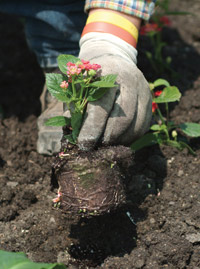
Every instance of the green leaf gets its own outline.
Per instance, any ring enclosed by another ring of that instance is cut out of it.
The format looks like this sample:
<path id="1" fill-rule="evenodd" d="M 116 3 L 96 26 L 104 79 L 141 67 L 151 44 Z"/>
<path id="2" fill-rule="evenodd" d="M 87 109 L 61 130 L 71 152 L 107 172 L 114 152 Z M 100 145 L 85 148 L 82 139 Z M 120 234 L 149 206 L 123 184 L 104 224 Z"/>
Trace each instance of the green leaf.
<path id="1" fill-rule="evenodd" d="M 98 100 L 104 96 L 102 95 L 106 95 L 104 94 L 110 89 L 108 88 L 99 88 L 95 89 L 94 91 L 92 91 L 91 95 L 89 92 L 89 95 L 87 99 L 88 101 L 92 102 Z"/>
<path id="2" fill-rule="evenodd" d="M 117 75 L 110 74 L 105 76 L 100 77 L 100 81 L 96 81 L 90 84 L 89 87 L 105 88 L 111 88 L 116 86 L 115 83 L 117 76 Z"/>
<path id="3" fill-rule="evenodd" d="M 151 126 L 150 129 L 154 131 L 159 131 L 161 128 L 161 126 L 157 124 L 155 124 Z"/>
<path id="4" fill-rule="evenodd" d="M 53 117 L 47 120 L 45 123 L 46 126 L 66 126 L 64 125 L 70 126 L 71 122 L 71 119 L 63 116 L 55 116 L 57 117 Z"/>
<path id="5" fill-rule="evenodd" d="M 68 134 L 70 135 L 65 135 L 64 138 L 65 138 L 72 144 L 76 144 L 76 140 L 75 142 L 72 136 L 72 134 Z"/>
<path id="6" fill-rule="evenodd" d="M 145 53 L 148 59 L 152 59 L 152 53 L 151 53 L 147 51 L 145 51 Z"/>
<path id="7" fill-rule="evenodd" d="M 66 55 L 62 54 L 58 56 L 57 60 L 59 68 L 61 71 L 61 73 L 62 71 L 65 75 L 67 71 L 67 63 L 70 62 L 75 63 L 79 61 L 80 61 L 80 59 L 72 55 Z"/>
<path id="8" fill-rule="evenodd" d="M 154 131 L 161 131 L 168 128 L 167 127 L 165 124 L 160 125 L 156 124 L 153 125 L 149 128 Z"/>
<path id="9" fill-rule="evenodd" d="M 74 112 L 76 113 L 72 113 L 71 119 L 72 133 L 73 140 L 76 141 L 79 134 L 83 119 L 83 114 L 80 112 Z"/>
<path id="10" fill-rule="evenodd" d="M 60 101 L 65 102 L 69 101 L 68 100 L 67 95 L 60 86 L 61 82 L 65 80 L 66 80 L 66 76 L 65 76 L 61 74 L 51 73 L 47 73 L 46 76 L 46 82 L 47 88 L 51 94 L 53 96 Z M 70 91 L 70 88 L 69 88 L 66 90 Z"/>
<path id="11" fill-rule="evenodd" d="M 153 83 L 149 83 L 149 87 L 151 91 L 155 88 Z"/>
<path id="12" fill-rule="evenodd" d="M 182 148 L 187 148 L 190 153 L 194 156 L 196 156 L 196 154 L 189 145 L 182 141 L 179 141 L 179 142 L 182 146 Z"/>
<path id="13" fill-rule="evenodd" d="M 0 250 L 0 268 L 3 269 L 66 269 L 66 266 L 61 264 L 56 263 L 52 264 L 42 263 L 36 263 L 29 260 L 24 253 L 17 253 Z"/>
<path id="14" fill-rule="evenodd" d="M 143 148 L 147 146 L 149 146 L 157 144 L 161 144 L 163 140 L 163 136 L 159 133 L 155 133 L 156 132 L 152 133 L 148 133 L 144 135 L 140 138 L 131 144 L 131 149 L 135 151 Z"/>
<path id="15" fill-rule="evenodd" d="M 158 79 L 153 82 L 154 87 L 162 86 L 163 85 L 167 87 L 171 86 L 170 85 L 168 81 L 164 79 Z"/>
<path id="16" fill-rule="evenodd" d="M 165 141 L 165 143 L 166 145 L 174 147 L 180 150 L 182 150 L 184 147 L 180 142 L 172 140 L 169 140 Z"/>
<path id="17" fill-rule="evenodd" d="M 191 137 L 199 137 L 200 135 L 200 124 L 194 123 L 190 123 L 191 122 L 187 123 L 183 123 L 178 126 L 185 134 Z"/>
<path id="18" fill-rule="evenodd" d="M 195 156 L 196 154 L 189 145 L 182 141 L 167 140 L 166 142 L 165 140 L 165 143 L 166 145 L 174 147 L 181 151 L 185 148 L 187 148 L 190 153 Z"/>
<path id="19" fill-rule="evenodd" d="M 173 86 L 170 86 L 165 88 L 160 96 L 153 99 L 154 102 L 159 103 L 165 103 L 179 101 L 181 97 L 181 94 L 177 87 Z"/>

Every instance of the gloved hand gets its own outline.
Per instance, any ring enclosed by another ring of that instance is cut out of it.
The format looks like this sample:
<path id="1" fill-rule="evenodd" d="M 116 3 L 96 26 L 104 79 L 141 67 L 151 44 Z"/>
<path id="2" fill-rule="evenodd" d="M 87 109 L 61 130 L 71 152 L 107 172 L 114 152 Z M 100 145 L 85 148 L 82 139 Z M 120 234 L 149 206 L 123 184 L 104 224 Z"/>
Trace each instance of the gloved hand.
<path id="1" fill-rule="evenodd" d="M 79 147 L 84 150 L 89 150 L 93 148 L 97 142 L 101 139 L 104 144 L 119 144 L 128 145 L 146 132 L 149 127 L 152 115 L 152 102 L 150 90 L 148 84 L 141 71 L 137 68 L 136 63 L 137 50 L 127 43 L 119 38 L 109 34 L 101 33 L 88 33 L 81 38 L 80 43 L 80 51 L 79 58 L 90 61 L 101 65 L 102 69 L 102 75 L 113 74 L 117 74 L 117 82 L 118 86 L 109 90 L 100 100 L 94 102 L 88 103 L 85 120 L 81 129 L 78 139 Z"/>

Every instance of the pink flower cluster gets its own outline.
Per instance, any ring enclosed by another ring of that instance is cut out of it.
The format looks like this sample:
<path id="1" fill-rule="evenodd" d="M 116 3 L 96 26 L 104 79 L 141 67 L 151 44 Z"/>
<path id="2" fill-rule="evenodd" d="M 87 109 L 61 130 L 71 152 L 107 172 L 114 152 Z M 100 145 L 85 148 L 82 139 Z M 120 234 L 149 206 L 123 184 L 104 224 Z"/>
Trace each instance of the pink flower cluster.
<path id="1" fill-rule="evenodd" d="M 67 89 L 69 85 L 69 83 L 65 81 L 63 81 L 60 85 L 61 88 L 63 89 Z"/>
<path id="2" fill-rule="evenodd" d="M 79 75 L 81 73 L 82 69 L 82 68 L 77 66 L 75 63 L 69 62 L 67 64 L 68 69 L 67 67 L 67 75 L 70 77 L 74 75 Z"/>
<path id="3" fill-rule="evenodd" d="M 96 71 L 102 67 L 98 64 L 91 64 L 89 61 L 81 60 L 81 62 L 76 63 L 68 62 L 67 65 L 67 75 L 70 77 L 74 75 L 78 75 L 82 72 L 91 70 L 95 70 Z"/>
<path id="4" fill-rule="evenodd" d="M 79 64 L 79 65 L 82 69 L 87 71 L 91 70 L 95 70 L 96 71 L 102 67 L 98 64 L 90 64 L 90 62 L 89 61 L 81 60 L 82 64 Z"/>

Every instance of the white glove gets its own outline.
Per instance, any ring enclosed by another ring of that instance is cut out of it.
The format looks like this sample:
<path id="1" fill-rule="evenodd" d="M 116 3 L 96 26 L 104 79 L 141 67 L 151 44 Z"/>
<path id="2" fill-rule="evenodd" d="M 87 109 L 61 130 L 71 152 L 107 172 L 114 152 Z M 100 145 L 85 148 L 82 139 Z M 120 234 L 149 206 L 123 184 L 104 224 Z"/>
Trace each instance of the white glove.
<path id="1" fill-rule="evenodd" d="M 81 129 L 78 139 L 79 147 L 84 150 L 89 150 L 93 148 L 99 140 L 108 145 L 115 144 L 119 144 L 128 145 L 146 132 L 149 127 L 152 115 L 152 100 L 149 86 L 141 71 L 137 68 L 136 64 L 137 50 L 126 42 L 113 35 L 105 33 L 88 33 L 80 39 L 80 51 L 79 58 L 90 61 L 101 65 L 102 69 L 102 75 L 113 74 L 117 74 L 117 81 L 118 87 L 110 89 L 100 100 L 94 102 L 88 103 L 85 120 Z"/>

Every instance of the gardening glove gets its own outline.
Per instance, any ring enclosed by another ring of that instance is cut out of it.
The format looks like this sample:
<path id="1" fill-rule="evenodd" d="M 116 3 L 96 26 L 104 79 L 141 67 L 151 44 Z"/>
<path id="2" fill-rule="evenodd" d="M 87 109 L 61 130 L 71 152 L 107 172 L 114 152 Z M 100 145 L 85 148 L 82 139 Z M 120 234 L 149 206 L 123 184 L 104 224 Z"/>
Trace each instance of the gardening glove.
<path id="1" fill-rule="evenodd" d="M 42 93 L 40 97 L 41 107 L 42 112 L 37 121 L 38 132 L 37 145 L 37 152 L 41 154 L 50 155 L 52 155 L 60 151 L 62 134 L 63 133 L 62 128 L 63 127 L 51 126 L 46 126 L 45 123 L 49 118 L 56 116 L 62 115 L 63 113 L 63 103 L 58 101 L 57 100 L 57 99 L 53 97 L 47 89 L 46 85 L 45 83 Z M 45 69 L 44 75 L 47 73 L 58 72 L 58 70 L 54 68 L 50 69 Z"/>
<path id="2" fill-rule="evenodd" d="M 99 100 L 94 102 L 88 103 L 85 119 L 78 138 L 79 147 L 84 150 L 91 150 L 99 140 L 102 140 L 103 144 L 109 145 L 114 144 L 119 144 L 128 145 L 135 140 L 144 134 L 149 128 L 152 115 L 152 102 L 150 90 L 147 82 L 141 71 L 137 68 L 136 63 L 137 50 L 123 40 L 113 35 L 104 33 L 88 33 L 80 39 L 80 51 L 79 58 L 90 61 L 101 65 L 103 76 L 109 74 L 117 74 L 117 86 L 111 89 Z"/>

